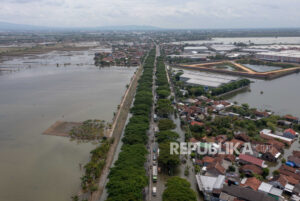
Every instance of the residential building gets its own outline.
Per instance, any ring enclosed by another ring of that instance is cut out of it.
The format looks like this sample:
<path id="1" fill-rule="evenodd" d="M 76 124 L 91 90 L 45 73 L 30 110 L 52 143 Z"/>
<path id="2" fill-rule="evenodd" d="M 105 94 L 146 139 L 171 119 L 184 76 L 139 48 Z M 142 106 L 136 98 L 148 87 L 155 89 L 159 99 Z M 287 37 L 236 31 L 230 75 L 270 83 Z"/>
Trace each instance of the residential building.
<path id="1" fill-rule="evenodd" d="M 268 166 L 265 163 L 265 161 L 255 157 L 248 155 L 244 154 L 240 154 L 238 158 L 239 163 L 244 164 L 252 164 L 262 168 L 266 168 Z"/>

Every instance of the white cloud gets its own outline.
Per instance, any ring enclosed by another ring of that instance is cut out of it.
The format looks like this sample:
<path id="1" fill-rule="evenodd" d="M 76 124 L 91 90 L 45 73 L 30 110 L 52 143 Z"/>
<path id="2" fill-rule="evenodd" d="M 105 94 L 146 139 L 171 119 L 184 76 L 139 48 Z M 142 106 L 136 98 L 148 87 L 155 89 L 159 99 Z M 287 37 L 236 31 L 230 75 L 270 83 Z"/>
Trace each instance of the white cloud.
<path id="1" fill-rule="evenodd" d="M 123 25 L 151 25 L 163 27 L 176 28 L 234 28 L 239 27 L 243 28 L 252 27 L 300 27 L 300 14 L 298 11 L 300 8 L 300 0 L 1 0 L 0 15 L 0 21 L 6 21 L 16 23 L 39 25 L 58 26 L 88 26 Z"/>

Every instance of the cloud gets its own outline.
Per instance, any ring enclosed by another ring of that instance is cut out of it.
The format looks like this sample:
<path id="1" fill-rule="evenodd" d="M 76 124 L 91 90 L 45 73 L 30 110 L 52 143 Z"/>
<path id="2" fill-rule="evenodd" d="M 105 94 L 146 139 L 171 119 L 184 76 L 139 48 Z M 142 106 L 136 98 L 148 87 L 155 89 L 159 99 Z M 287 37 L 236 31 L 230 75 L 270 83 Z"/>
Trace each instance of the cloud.
<path id="1" fill-rule="evenodd" d="M 236 28 L 259 27 L 300 27 L 300 14 L 298 11 L 300 8 L 300 1 L 296 0 L 109 0 L 111 1 L 103 0 L 1 0 L 0 15 L 0 21 L 6 21 L 15 23 L 39 25 L 60 26 L 95 26 L 118 25 L 127 25 L 131 24 L 142 25 L 149 25 L 172 28 Z"/>

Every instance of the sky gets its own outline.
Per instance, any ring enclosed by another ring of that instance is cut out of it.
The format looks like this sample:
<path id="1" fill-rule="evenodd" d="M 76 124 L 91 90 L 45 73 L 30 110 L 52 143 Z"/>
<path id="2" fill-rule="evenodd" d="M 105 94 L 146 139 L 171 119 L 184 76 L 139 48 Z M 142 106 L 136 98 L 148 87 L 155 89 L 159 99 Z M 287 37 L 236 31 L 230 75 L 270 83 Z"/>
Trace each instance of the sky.
<path id="1" fill-rule="evenodd" d="M 56 27 L 86 27 L 109 26 L 140 25 L 155 26 L 163 28 L 265 28 L 300 27 L 300 0 L 0 0 L 0 21 L 5 22 L 21 24 L 49 26 Z"/>

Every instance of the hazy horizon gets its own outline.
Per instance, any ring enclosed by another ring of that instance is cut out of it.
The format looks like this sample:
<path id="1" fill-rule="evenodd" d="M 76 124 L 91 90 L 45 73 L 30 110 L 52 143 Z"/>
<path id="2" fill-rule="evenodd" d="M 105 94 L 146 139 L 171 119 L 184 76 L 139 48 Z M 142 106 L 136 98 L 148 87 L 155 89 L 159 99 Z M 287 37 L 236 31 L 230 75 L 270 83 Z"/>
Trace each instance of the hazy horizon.
<path id="1" fill-rule="evenodd" d="M 0 10 L 0 21 L 9 23 L 50 27 L 67 27 L 72 28 L 79 27 L 83 28 L 109 26 L 126 26 L 130 25 L 145 26 L 151 26 L 170 29 L 221 29 L 274 28 L 296 28 L 300 27 L 300 12 L 298 12 L 300 5 L 300 1 L 296 0 L 216 0 L 209 1 L 207 0 L 187 0 L 183 1 L 175 0 L 166 0 L 162 1 L 156 0 L 112 0 L 108 1 L 100 0 L 87 0 L 83 1 L 77 0 L 2 0 Z"/>

